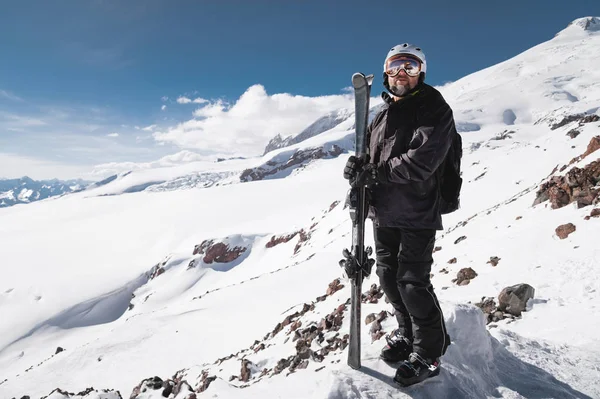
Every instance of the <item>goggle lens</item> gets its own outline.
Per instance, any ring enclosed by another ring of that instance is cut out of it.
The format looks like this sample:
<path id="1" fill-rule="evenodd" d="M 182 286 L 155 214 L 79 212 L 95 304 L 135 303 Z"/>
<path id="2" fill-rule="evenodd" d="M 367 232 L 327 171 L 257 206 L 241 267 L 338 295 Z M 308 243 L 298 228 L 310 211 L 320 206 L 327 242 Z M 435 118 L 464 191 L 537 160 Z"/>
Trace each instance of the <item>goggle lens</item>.
<path id="1" fill-rule="evenodd" d="M 404 57 L 399 58 L 394 58 L 388 61 L 386 68 L 386 74 L 391 77 L 395 77 L 399 74 L 401 70 L 404 70 L 407 75 L 413 77 L 418 76 L 421 70 L 421 63 L 417 60 L 412 58 Z"/>

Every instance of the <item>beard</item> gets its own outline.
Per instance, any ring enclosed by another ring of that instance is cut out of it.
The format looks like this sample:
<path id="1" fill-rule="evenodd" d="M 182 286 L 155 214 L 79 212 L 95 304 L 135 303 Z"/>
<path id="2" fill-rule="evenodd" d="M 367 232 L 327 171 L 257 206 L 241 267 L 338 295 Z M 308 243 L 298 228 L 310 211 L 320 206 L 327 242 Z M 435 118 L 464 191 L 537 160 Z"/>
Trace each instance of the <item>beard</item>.
<path id="1" fill-rule="evenodd" d="M 395 95 L 399 97 L 403 97 L 405 95 L 410 91 L 410 87 L 408 83 L 405 85 L 390 85 L 390 92 Z"/>

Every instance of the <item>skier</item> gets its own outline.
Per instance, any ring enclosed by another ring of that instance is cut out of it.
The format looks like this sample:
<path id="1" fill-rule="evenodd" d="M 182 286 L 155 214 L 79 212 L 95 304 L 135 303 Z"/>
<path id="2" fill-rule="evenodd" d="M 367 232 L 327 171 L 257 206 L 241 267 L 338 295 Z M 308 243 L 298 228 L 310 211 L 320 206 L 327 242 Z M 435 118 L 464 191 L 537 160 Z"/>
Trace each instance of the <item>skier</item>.
<path id="1" fill-rule="evenodd" d="M 446 157 L 456 132 L 452 110 L 437 90 L 424 83 L 427 70 L 426 56 L 421 49 L 407 42 L 393 47 L 387 55 L 384 64 L 383 83 L 389 93 L 381 93 L 386 105 L 376 116 L 367 129 L 370 158 L 365 162 L 354 156 L 350 156 L 344 169 L 344 176 L 354 186 L 363 182 L 369 187 L 370 195 L 369 217 L 373 220 L 377 270 L 381 287 L 395 310 L 399 328 L 386 337 L 387 345 L 381 352 L 381 358 L 390 363 L 400 363 L 394 378 L 399 385 L 406 386 L 420 382 L 439 373 L 440 359 L 450 343 L 442 312 L 430 281 L 430 275 L 436 231 L 442 229 L 440 202 L 440 185 L 438 169 Z"/>

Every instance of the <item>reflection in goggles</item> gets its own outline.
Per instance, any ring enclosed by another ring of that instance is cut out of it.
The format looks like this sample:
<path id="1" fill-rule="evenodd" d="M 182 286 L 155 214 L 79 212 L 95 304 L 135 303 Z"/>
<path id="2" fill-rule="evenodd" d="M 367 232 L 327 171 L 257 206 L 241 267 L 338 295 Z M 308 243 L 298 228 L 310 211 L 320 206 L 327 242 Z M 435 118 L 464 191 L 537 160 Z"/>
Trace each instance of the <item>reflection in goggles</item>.
<path id="1" fill-rule="evenodd" d="M 413 77 L 418 76 L 421 70 L 421 63 L 417 60 L 413 58 L 405 57 L 400 57 L 398 58 L 393 58 L 388 61 L 385 72 L 388 76 L 393 77 L 399 74 L 401 70 L 405 71 L 407 75 Z"/>

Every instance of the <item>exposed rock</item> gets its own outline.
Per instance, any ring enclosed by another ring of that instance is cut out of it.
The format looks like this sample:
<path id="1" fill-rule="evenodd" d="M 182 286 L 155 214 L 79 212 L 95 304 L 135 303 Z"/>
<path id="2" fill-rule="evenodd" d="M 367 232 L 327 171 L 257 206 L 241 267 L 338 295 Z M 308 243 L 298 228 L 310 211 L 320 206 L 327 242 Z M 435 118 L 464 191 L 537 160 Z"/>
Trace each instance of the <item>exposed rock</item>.
<path id="1" fill-rule="evenodd" d="M 576 129 L 572 129 L 567 133 L 567 137 L 568 136 L 573 139 L 577 137 L 580 133 L 580 131 Z"/>
<path id="2" fill-rule="evenodd" d="M 460 237 L 456 240 L 455 240 L 454 244 L 458 244 L 459 243 L 467 238 L 466 236 L 462 236 Z"/>
<path id="3" fill-rule="evenodd" d="M 65 350 L 61 347 L 57 347 L 55 353 L 56 354 L 57 354 L 61 352 Z"/>
<path id="4" fill-rule="evenodd" d="M 244 170 L 240 176 L 240 181 L 243 182 L 261 180 L 268 176 L 275 174 L 281 171 L 312 160 L 336 157 L 343 153 L 343 149 L 336 145 L 332 145 L 330 149 L 326 151 L 323 147 L 308 149 L 303 149 L 297 150 L 286 162 L 279 162 L 269 161 L 263 166 Z"/>
<path id="5" fill-rule="evenodd" d="M 65 391 L 59 388 L 54 389 L 50 394 L 41 398 L 44 399 L 50 397 L 54 399 L 68 399 L 73 398 L 82 399 L 91 398 L 114 399 L 123 399 L 119 391 L 105 389 L 99 390 L 95 390 L 92 386 L 78 393 L 73 393 Z M 30 395 L 24 395 L 19 399 L 30 399 Z"/>
<path id="6" fill-rule="evenodd" d="M 378 303 L 378 301 L 384 294 L 381 288 L 376 284 L 372 284 L 368 292 L 367 293 L 362 295 L 361 301 L 364 303 L 370 303 L 374 304 Z"/>
<path id="7" fill-rule="evenodd" d="M 198 393 L 201 393 L 207 390 L 209 386 L 217 377 L 215 376 L 209 376 L 207 371 L 203 370 L 201 374 L 201 378 L 197 390 Z"/>
<path id="8" fill-rule="evenodd" d="M 265 349 L 265 344 L 263 343 L 261 343 L 253 349 L 254 353 L 256 353 L 260 351 Z"/>
<path id="9" fill-rule="evenodd" d="M 336 292 L 344 288 L 344 285 L 340 283 L 340 279 L 339 278 L 334 280 L 330 283 L 326 292 L 326 295 L 329 296 L 333 295 Z"/>
<path id="10" fill-rule="evenodd" d="M 248 360 L 246 359 L 242 359 L 241 364 L 241 368 L 239 380 L 243 382 L 247 382 L 250 380 L 251 376 L 251 367 L 252 363 Z"/>
<path id="11" fill-rule="evenodd" d="M 534 206 L 548 200 L 550 201 L 552 209 L 558 209 L 573 202 L 577 203 L 578 208 L 594 204 L 600 202 L 600 190 L 594 187 L 600 182 L 600 160 L 596 160 L 582 168 L 573 168 L 564 176 L 552 176 L 549 181 L 542 184 L 536 194 L 536 198 L 533 204 Z"/>
<path id="12" fill-rule="evenodd" d="M 586 220 L 590 220 L 588 219 L 593 218 L 600 217 L 600 208 L 595 208 L 591 211 L 589 216 L 586 216 Z"/>
<path id="13" fill-rule="evenodd" d="M 382 331 L 382 326 L 380 322 L 381 321 L 375 320 L 372 324 L 370 330 L 370 334 L 373 342 L 380 339 L 381 337 L 385 335 L 384 331 Z"/>
<path id="14" fill-rule="evenodd" d="M 151 280 L 159 276 L 165 272 L 165 270 L 162 266 L 161 264 L 157 264 L 151 269 L 149 275 L 150 273 L 149 279 Z"/>
<path id="15" fill-rule="evenodd" d="M 373 313 L 372 313 L 368 315 L 367 316 L 365 319 L 365 324 L 367 325 L 377 320 L 377 316 Z"/>
<path id="16" fill-rule="evenodd" d="M 579 127 L 586 123 L 597 122 L 600 118 L 598 115 L 592 114 L 572 114 L 566 116 L 559 122 L 555 124 L 551 125 L 551 130 L 554 130 L 564 126 L 570 123 L 577 121 L 579 122 Z"/>
<path id="17" fill-rule="evenodd" d="M 433 251 L 434 254 L 436 252 L 442 250 L 442 247 L 440 246 L 436 246 Z"/>
<path id="18" fill-rule="evenodd" d="M 584 158 L 591 154 L 599 149 L 600 149 L 600 136 L 596 136 L 591 139 L 591 140 L 586 150 L 587 151 L 582 154 L 581 158 Z"/>
<path id="19" fill-rule="evenodd" d="M 500 140 L 511 139 L 513 134 L 516 132 L 512 130 L 505 130 L 501 133 L 499 133 L 490 140 Z"/>
<path id="20" fill-rule="evenodd" d="M 455 257 L 451 259 L 446 263 L 450 264 L 453 264 L 457 263 L 457 258 Z"/>
<path id="21" fill-rule="evenodd" d="M 564 239 L 568 237 L 569 235 L 575 231 L 576 231 L 576 227 L 575 225 L 571 223 L 567 223 L 559 226 L 555 229 L 556 234 L 560 239 Z"/>
<path id="22" fill-rule="evenodd" d="M 299 232 L 300 237 L 298 242 L 294 250 L 294 254 L 295 254 L 300 250 L 301 246 L 311 238 L 311 233 L 309 232 L 305 232 L 304 228 L 303 230 L 302 228 Z"/>
<path id="23" fill-rule="evenodd" d="M 485 263 L 490 264 L 495 267 L 496 266 L 498 265 L 500 258 L 496 256 L 492 256 L 488 262 Z"/>
<path id="24" fill-rule="evenodd" d="M 498 297 L 499 302 L 498 309 L 502 311 L 506 312 L 515 316 L 520 316 L 522 311 L 526 310 L 527 300 L 534 298 L 535 290 L 533 287 L 527 284 L 519 284 L 504 288 Z"/>
<path id="25" fill-rule="evenodd" d="M 476 278 L 477 274 L 473 269 L 469 267 L 470 268 L 464 268 L 460 270 L 457 274 L 457 278 L 452 280 L 452 282 L 456 283 L 458 285 L 465 285 L 469 284 L 471 279 Z"/>
<path id="26" fill-rule="evenodd" d="M 200 244 L 195 246 L 193 253 L 193 255 L 204 255 L 203 262 L 207 264 L 210 264 L 214 262 L 219 263 L 229 263 L 236 259 L 248 249 L 248 248 L 236 246 L 234 248 L 230 248 L 228 244 L 223 242 L 216 242 L 213 240 L 205 240 Z"/>
<path id="27" fill-rule="evenodd" d="M 449 272 L 446 268 L 442 268 L 439 272 L 439 273 L 444 274 L 449 274 Z"/>
<path id="28" fill-rule="evenodd" d="M 494 298 L 490 297 L 483 297 L 480 303 L 475 303 L 474 305 L 480 308 L 483 312 L 484 313 L 489 315 L 496 311 L 497 306 L 496 305 Z"/>
<path id="29" fill-rule="evenodd" d="M 130 399 L 136 399 L 140 394 L 145 392 L 149 390 L 159 390 L 166 386 L 163 381 L 160 377 L 156 376 L 152 378 L 145 379 L 138 385 L 134 388 L 130 396 Z M 163 396 L 168 398 L 168 394 L 164 396 L 164 390 L 163 392 Z"/>
<path id="30" fill-rule="evenodd" d="M 273 370 L 273 374 L 278 374 L 282 372 L 282 371 L 290 366 L 294 357 L 295 356 L 289 356 L 291 357 L 280 359 Z"/>
<path id="31" fill-rule="evenodd" d="M 298 233 L 298 231 L 292 233 L 287 235 L 277 236 L 273 235 L 270 241 L 266 244 L 266 248 L 271 248 L 282 243 L 286 243 L 288 242 L 295 237 Z"/>
<path id="32" fill-rule="evenodd" d="M 329 208 L 329 212 L 330 212 L 341 202 L 337 200 L 335 201 L 331 204 Z"/>

